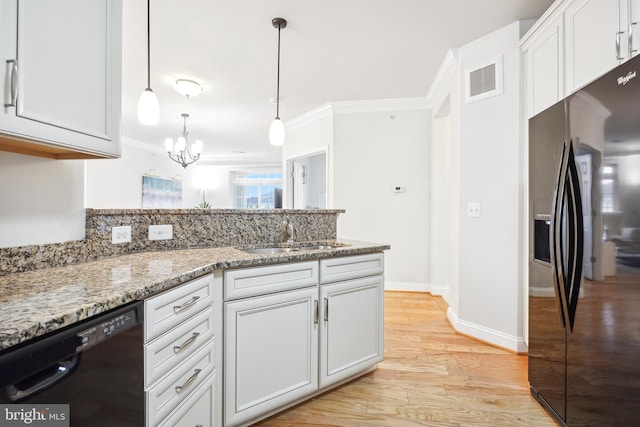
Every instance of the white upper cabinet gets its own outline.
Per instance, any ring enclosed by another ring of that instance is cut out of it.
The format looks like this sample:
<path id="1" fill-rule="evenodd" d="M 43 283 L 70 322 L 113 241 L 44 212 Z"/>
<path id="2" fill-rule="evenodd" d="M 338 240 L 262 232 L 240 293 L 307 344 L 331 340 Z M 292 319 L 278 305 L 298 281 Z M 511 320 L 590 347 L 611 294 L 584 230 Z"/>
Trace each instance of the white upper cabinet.
<path id="1" fill-rule="evenodd" d="M 116 157 L 120 155 L 121 91 L 121 46 L 122 0 L 3 0 L 0 4 L 0 58 L 2 62 L 2 104 L 0 111 L 0 149 L 59 158 Z"/>
<path id="2" fill-rule="evenodd" d="M 557 102 L 564 97 L 564 34 L 563 17 L 560 15 L 551 20 L 548 25 L 535 34 L 530 40 L 525 53 L 527 80 L 526 90 L 527 94 L 527 117 L 531 117 Z"/>
<path id="3" fill-rule="evenodd" d="M 575 0 L 565 10 L 566 36 L 566 64 L 567 88 L 569 93 L 583 86 L 631 57 L 633 48 L 639 42 L 632 37 L 637 31 L 633 18 L 638 12 L 639 0 Z"/>

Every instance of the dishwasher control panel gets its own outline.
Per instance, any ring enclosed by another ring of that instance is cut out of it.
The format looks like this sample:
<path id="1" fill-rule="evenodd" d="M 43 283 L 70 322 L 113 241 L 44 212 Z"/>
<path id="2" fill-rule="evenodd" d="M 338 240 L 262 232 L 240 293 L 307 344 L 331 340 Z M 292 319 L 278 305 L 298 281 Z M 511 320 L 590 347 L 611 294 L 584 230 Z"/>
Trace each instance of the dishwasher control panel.
<path id="1" fill-rule="evenodd" d="M 75 335 L 80 339 L 81 344 L 77 347 L 76 351 L 83 351 L 111 337 L 127 330 L 140 323 L 138 312 L 135 307 L 131 309 L 119 314 L 101 321 L 101 322 L 79 332 Z"/>

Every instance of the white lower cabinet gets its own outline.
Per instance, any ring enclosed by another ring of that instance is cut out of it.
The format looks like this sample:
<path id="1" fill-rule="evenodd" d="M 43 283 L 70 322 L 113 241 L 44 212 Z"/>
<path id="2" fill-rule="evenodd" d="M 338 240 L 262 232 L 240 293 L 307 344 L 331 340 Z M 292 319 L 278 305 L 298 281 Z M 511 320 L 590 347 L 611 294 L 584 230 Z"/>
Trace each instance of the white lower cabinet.
<path id="1" fill-rule="evenodd" d="M 379 275 L 365 278 L 335 283 L 321 286 L 322 322 L 321 334 L 320 387 L 324 387 L 351 377 L 358 373 L 371 367 L 383 360 L 384 284 L 383 277 Z"/>
<path id="2" fill-rule="evenodd" d="M 317 287 L 309 288 L 231 302 L 226 304 L 225 390 L 226 426 L 235 426 L 251 420 L 315 391 L 318 386 L 318 358 L 317 354 L 318 334 L 316 319 Z"/>
<path id="3" fill-rule="evenodd" d="M 222 423 L 222 406 L 220 369 L 222 365 L 222 270 L 193 280 L 145 300 L 145 342 L 144 346 L 145 364 L 146 426 L 200 425 L 220 427 Z"/>
<path id="4" fill-rule="evenodd" d="M 162 427 L 212 427 L 216 426 L 215 412 L 211 410 L 215 405 L 216 400 L 218 397 L 215 386 L 216 380 L 216 375 L 215 373 L 208 378 L 177 408 L 173 414 L 168 417 L 159 425 Z"/>
<path id="5" fill-rule="evenodd" d="M 303 262 L 225 271 L 225 316 L 224 388 L 225 426 L 249 425 L 276 412 L 368 371 L 383 359 L 383 306 L 384 302 L 383 253 L 324 259 L 316 262 L 316 267 L 303 269 L 313 275 L 312 286 L 307 275 L 300 283 L 299 289 L 290 289 Z M 240 283 L 249 277 L 254 295 L 238 299 L 235 283 Z M 265 289 L 281 291 L 264 295 Z M 283 279 L 281 283 L 273 277 L 274 272 Z"/>

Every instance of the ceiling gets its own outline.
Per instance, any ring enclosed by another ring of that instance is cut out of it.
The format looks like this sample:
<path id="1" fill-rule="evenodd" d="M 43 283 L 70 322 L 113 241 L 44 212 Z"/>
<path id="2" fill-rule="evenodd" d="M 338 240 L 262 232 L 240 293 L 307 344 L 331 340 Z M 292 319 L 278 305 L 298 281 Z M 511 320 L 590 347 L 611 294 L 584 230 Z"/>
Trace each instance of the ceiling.
<path id="1" fill-rule="evenodd" d="M 284 17 L 289 23 L 281 32 L 280 116 L 284 122 L 329 102 L 389 98 L 424 97 L 448 49 L 460 46 L 517 20 L 539 17 L 553 0 L 247 0 L 235 1 L 209 0 L 152 0 L 151 5 L 151 86 L 159 98 L 161 112 L 159 125 L 151 127 L 137 123 L 137 100 L 146 85 L 146 1 L 123 1 L 123 137 L 163 150 L 165 137 L 178 137 L 182 128 L 181 112 L 189 113 L 188 128 L 191 140 L 202 139 L 205 143 L 201 162 L 213 164 L 235 164 L 276 163 L 281 160 L 281 148 L 269 146 L 268 128 L 275 115 L 277 52 L 277 30 L 270 24 L 273 17 Z M 188 99 L 176 92 L 173 85 L 177 78 L 195 79 L 205 87 L 199 96 Z"/>

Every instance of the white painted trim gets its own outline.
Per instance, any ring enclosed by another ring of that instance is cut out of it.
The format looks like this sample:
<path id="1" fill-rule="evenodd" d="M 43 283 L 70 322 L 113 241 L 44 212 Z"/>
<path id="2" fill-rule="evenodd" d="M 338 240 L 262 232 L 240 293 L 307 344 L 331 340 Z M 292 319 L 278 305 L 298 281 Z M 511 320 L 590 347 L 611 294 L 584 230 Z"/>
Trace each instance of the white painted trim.
<path id="1" fill-rule="evenodd" d="M 319 120 L 329 117 L 333 116 L 332 105 L 328 103 L 321 106 L 297 116 L 292 119 L 285 122 L 285 132 L 293 130 L 302 127 Z"/>
<path id="2" fill-rule="evenodd" d="M 440 107 L 446 98 L 451 92 L 451 81 L 455 74 L 458 68 L 458 62 L 457 58 L 459 53 L 459 49 L 450 49 L 447 53 L 427 93 L 427 98 L 432 105 L 438 108 Z"/>
<path id="3" fill-rule="evenodd" d="M 556 17 L 561 16 L 564 11 L 571 2 L 570 0 L 556 0 L 542 15 L 531 27 L 520 40 L 518 46 L 522 51 L 526 51 L 535 40 L 535 36 L 540 32 L 552 25 L 551 21 L 555 20 Z"/>
<path id="4" fill-rule="evenodd" d="M 431 290 L 429 285 L 425 283 L 409 282 L 392 282 L 385 280 L 384 289 L 390 291 L 397 291 L 420 292 L 430 292 Z"/>
<path id="5" fill-rule="evenodd" d="M 285 131 L 290 131 L 310 124 L 325 118 L 331 117 L 337 114 L 363 113 L 372 112 L 403 111 L 427 110 L 431 108 L 431 104 L 426 97 L 415 97 L 411 98 L 399 98 L 368 100 L 346 101 L 333 102 L 325 104 L 285 122 Z"/>
<path id="6" fill-rule="evenodd" d="M 441 296 L 446 300 L 448 299 L 449 295 L 449 284 L 445 284 L 447 285 L 430 285 L 430 287 L 432 295 Z"/>
<path id="7" fill-rule="evenodd" d="M 454 329 L 458 332 L 498 346 L 510 350 L 520 353 L 527 353 L 527 347 L 524 341 L 523 337 L 514 336 L 476 324 L 464 320 L 456 319 Z"/>
<path id="8" fill-rule="evenodd" d="M 331 104 L 334 114 L 366 113 L 375 112 L 398 111 L 404 111 L 427 110 L 431 108 L 431 104 L 426 97 L 415 97 L 413 98 L 398 98 L 370 100 L 346 101 L 332 102 Z"/>

